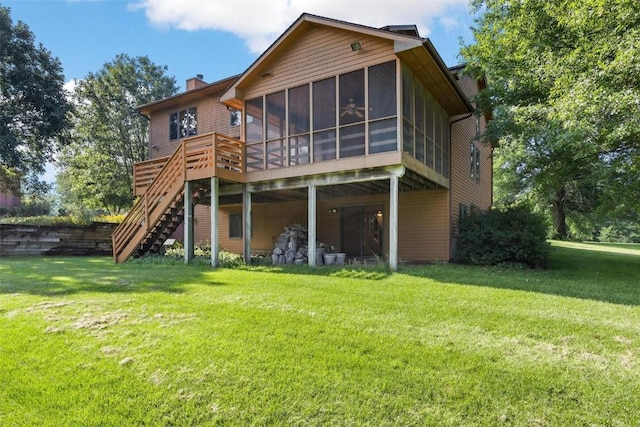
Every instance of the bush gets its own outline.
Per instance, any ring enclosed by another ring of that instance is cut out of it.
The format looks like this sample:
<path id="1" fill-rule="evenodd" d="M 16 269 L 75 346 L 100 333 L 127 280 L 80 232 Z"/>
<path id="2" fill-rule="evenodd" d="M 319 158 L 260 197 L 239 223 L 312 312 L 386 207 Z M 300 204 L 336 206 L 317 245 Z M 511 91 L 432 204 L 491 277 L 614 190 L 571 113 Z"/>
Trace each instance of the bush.
<path id="1" fill-rule="evenodd" d="M 225 268 L 233 268 L 245 265 L 244 259 L 241 255 L 229 252 L 220 248 L 218 254 L 218 266 Z M 180 259 L 184 257 L 184 247 L 180 242 L 176 241 L 171 247 L 166 248 L 165 253 L 165 257 L 176 258 Z M 211 244 L 205 244 L 203 245 L 198 245 L 194 247 L 194 254 L 197 259 L 206 259 L 208 263 L 211 256 Z"/>
<path id="2" fill-rule="evenodd" d="M 547 225 L 543 217 L 533 213 L 525 207 L 511 207 L 504 209 L 498 209 L 485 212 L 474 211 L 459 220 L 459 232 L 456 251 L 456 259 L 460 262 L 481 265 L 514 264 L 523 264 L 532 267 L 545 267 L 551 247 L 546 241 Z"/>
<path id="3" fill-rule="evenodd" d="M 631 221 L 620 220 L 610 221 L 609 224 L 601 228 L 599 232 L 598 240 L 602 242 L 631 243 L 640 243 L 640 226 L 638 223 Z"/>

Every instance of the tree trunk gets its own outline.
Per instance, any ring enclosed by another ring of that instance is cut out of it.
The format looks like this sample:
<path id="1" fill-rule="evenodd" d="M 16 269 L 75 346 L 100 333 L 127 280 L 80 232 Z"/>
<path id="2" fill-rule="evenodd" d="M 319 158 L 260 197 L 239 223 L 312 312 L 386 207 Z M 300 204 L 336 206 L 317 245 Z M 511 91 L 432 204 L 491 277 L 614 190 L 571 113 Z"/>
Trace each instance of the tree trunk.
<path id="1" fill-rule="evenodd" d="M 553 208 L 553 230 L 554 238 L 564 240 L 568 237 L 566 220 L 565 203 L 565 194 L 566 194 L 564 186 L 556 191 L 555 197 L 552 202 Z"/>

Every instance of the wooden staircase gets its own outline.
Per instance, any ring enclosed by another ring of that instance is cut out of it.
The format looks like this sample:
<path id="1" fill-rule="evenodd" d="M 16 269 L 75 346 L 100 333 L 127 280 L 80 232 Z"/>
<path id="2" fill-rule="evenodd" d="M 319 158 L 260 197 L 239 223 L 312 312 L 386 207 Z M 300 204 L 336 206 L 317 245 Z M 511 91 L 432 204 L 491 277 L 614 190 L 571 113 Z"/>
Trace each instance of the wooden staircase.
<path id="1" fill-rule="evenodd" d="M 158 252 L 164 242 L 183 221 L 185 182 L 217 177 L 234 182 L 244 182 L 244 145 L 241 141 L 216 133 L 211 133 L 183 140 L 171 157 L 138 163 L 134 168 L 134 194 L 141 196 L 123 221 L 112 234 L 113 258 L 116 263 L 125 262 L 130 256 L 140 256 L 150 253 Z M 197 204 L 207 192 L 207 186 L 199 186 L 190 196 L 193 204 Z"/>

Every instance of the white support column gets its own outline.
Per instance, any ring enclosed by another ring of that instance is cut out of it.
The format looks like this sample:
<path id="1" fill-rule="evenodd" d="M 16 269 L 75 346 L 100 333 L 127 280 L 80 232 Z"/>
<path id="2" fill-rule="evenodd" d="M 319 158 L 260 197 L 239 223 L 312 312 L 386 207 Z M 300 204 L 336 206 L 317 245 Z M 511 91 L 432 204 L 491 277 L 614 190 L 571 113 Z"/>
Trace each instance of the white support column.
<path id="1" fill-rule="evenodd" d="M 316 188 L 315 184 L 309 184 L 308 189 L 308 262 L 309 266 L 314 267 L 316 266 L 316 203 Z"/>
<path id="2" fill-rule="evenodd" d="M 184 231 L 184 260 L 186 264 L 194 258 L 194 242 L 193 213 L 194 209 L 192 201 L 193 185 L 190 181 L 185 181 L 184 186 L 184 199 L 183 203 L 184 209 L 183 215 Z"/>
<path id="3" fill-rule="evenodd" d="M 398 266 L 398 180 L 399 180 L 397 176 L 391 176 L 390 179 L 389 213 L 389 254 L 388 258 L 389 266 L 392 271 L 396 271 Z"/>
<path id="4" fill-rule="evenodd" d="M 211 255 L 211 266 L 214 268 L 218 266 L 218 248 L 219 244 L 218 231 L 218 223 L 219 185 L 219 181 L 217 177 L 211 177 L 211 189 L 210 196 L 211 200 L 210 204 L 211 208 L 210 217 L 211 225 L 210 229 Z"/>
<path id="5" fill-rule="evenodd" d="M 243 184 L 243 216 L 242 220 L 243 226 L 243 256 L 246 263 L 250 265 L 251 259 L 251 193 L 248 189 L 246 184 Z"/>

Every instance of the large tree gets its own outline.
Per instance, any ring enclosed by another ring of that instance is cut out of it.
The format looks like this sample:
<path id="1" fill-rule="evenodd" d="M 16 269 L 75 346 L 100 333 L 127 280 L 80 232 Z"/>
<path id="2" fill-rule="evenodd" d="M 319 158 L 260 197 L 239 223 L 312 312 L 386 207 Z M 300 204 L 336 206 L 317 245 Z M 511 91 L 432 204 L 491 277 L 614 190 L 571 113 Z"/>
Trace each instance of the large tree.
<path id="1" fill-rule="evenodd" d="M 25 23 L 19 21 L 14 25 L 10 15 L 10 8 L 0 7 L 0 189 L 6 189 L 17 192 L 15 177 L 30 178 L 32 183 L 37 183 L 34 177 L 43 172 L 47 162 L 51 161 L 58 148 L 69 125 L 68 115 L 71 105 L 67 102 L 64 88 L 64 78 L 59 60 L 40 44 L 36 47 L 33 34 Z"/>
<path id="2" fill-rule="evenodd" d="M 640 147 L 640 2 L 635 0 L 559 0 L 551 2 L 535 0 L 471 0 L 478 16 L 474 30 L 475 43 L 464 47 L 462 53 L 474 75 L 486 75 L 490 84 L 479 99 L 481 107 L 494 111 L 494 117 L 487 129 L 488 136 L 502 144 L 496 152 L 496 180 L 500 185 L 495 194 L 504 201 L 527 198 L 553 211 L 554 232 L 560 237 L 567 237 L 567 216 L 596 212 L 602 215 L 627 215 L 640 209 L 639 151 Z"/>
<path id="3" fill-rule="evenodd" d="M 136 113 L 136 107 L 175 94 L 178 90 L 174 78 L 166 75 L 167 67 L 154 64 L 148 57 L 130 57 L 122 53 L 95 73 L 89 73 L 86 78 L 78 82 L 73 98 L 76 105 L 75 125 L 71 143 L 64 149 L 60 158 L 61 171 L 57 176 L 59 192 L 66 203 L 91 209 L 96 209 L 117 213 L 130 207 L 133 201 L 132 191 L 133 163 L 148 159 L 148 119 Z"/>

